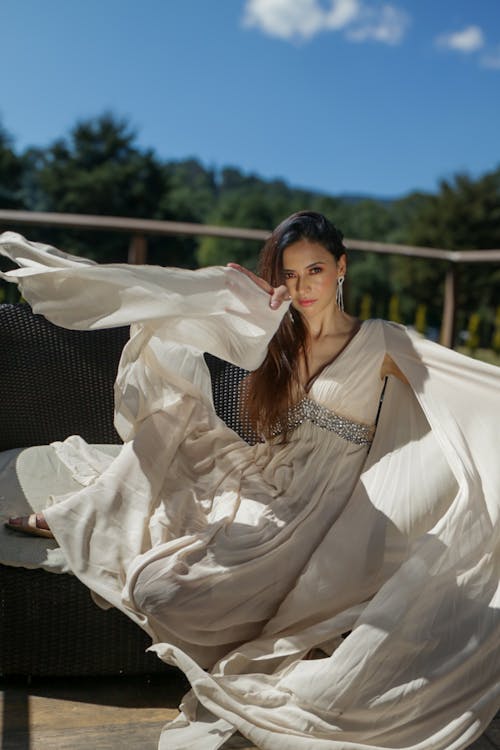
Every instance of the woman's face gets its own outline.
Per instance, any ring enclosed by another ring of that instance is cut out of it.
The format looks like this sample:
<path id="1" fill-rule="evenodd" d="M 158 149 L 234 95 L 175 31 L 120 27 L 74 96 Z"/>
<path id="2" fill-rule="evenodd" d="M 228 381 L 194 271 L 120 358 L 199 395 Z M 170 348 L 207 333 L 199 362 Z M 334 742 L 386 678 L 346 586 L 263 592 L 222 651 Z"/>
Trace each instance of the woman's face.
<path id="1" fill-rule="evenodd" d="M 345 254 L 338 262 L 333 255 L 321 245 L 307 240 L 300 240 L 286 248 L 283 253 L 283 277 L 292 301 L 292 306 L 308 319 L 325 312 L 333 314 L 336 308 L 336 293 L 338 276 L 345 275 L 346 265 Z"/>

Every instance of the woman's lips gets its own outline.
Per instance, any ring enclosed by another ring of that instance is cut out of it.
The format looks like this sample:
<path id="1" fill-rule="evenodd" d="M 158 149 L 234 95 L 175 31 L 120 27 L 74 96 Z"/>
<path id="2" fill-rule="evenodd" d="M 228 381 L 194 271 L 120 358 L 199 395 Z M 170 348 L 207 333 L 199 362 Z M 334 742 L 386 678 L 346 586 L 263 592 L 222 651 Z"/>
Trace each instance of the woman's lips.
<path id="1" fill-rule="evenodd" d="M 301 299 L 303 300 L 298 300 L 299 304 L 306 307 L 312 305 L 317 300 L 311 299 Z"/>

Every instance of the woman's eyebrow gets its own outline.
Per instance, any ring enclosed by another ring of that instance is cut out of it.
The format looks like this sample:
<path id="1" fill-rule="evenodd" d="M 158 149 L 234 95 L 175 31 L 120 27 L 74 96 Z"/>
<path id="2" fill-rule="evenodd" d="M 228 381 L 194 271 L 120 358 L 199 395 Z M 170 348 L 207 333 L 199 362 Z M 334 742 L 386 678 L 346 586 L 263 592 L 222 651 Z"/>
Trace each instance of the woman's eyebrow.
<path id="1" fill-rule="evenodd" d="M 310 268 L 319 265 L 324 265 L 324 261 L 318 261 L 307 265 L 305 268 Z M 283 272 L 287 272 L 294 271 L 296 270 L 294 269 L 283 268 Z"/>

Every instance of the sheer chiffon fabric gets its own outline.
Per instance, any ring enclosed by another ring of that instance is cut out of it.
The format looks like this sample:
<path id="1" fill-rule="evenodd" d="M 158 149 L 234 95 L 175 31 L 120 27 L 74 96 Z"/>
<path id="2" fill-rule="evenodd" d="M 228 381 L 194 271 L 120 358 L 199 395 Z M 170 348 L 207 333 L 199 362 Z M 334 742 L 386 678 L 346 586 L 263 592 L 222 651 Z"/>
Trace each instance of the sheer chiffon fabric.
<path id="1" fill-rule="evenodd" d="M 51 448 L 73 481 L 67 493 L 54 496 L 47 473 L 47 518 L 69 566 L 102 605 L 119 607 L 150 634 L 157 656 L 183 670 L 192 684 L 178 719 L 163 729 L 160 748 L 217 749 L 237 730 L 259 747 L 271 750 L 397 748 L 432 750 L 467 748 L 492 717 L 499 706 L 499 546 L 500 468 L 498 460 L 499 370 L 465 358 L 384 321 L 366 321 L 344 351 L 315 380 L 307 397 L 336 415 L 368 425 L 374 424 L 381 390 L 380 366 L 388 352 L 408 379 L 409 387 L 390 377 L 373 444 L 368 449 L 306 419 L 293 432 L 286 446 L 277 439 L 249 447 L 214 414 L 204 350 L 250 370 L 259 365 L 286 309 L 270 310 L 268 295 L 235 269 L 213 268 L 198 271 L 117 265 L 99 266 L 5 232 L 0 249 L 22 267 L 3 276 L 18 284 L 35 311 L 68 328 L 95 328 L 133 324 L 116 382 L 116 426 L 125 443 L 116 456 L 74 437 Z M 321 658 L 303 659 L 313 649 Z"/>

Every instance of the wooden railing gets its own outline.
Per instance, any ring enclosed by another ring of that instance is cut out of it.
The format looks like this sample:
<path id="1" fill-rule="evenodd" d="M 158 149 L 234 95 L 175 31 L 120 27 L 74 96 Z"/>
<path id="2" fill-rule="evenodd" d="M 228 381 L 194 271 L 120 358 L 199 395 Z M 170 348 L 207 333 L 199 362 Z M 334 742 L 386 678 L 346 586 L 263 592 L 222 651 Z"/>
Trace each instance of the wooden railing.
<path id="1" fill-rule="evenodd" d="M 252 240 L 262 242 L 269 236 L 269 232 L 264 230 L 228 227 L 169 221 L 162 221 L 121 217 L 6 210 L 0 210 L 0 228 L 7 229 L 13 226 L 47 226 L 118 232 L 127 234 L 129 238 L 128 263 L 146 263 L 148 251 L 147 236 L 170 235 L 210 236 L 224 238 Z M 352 250 L 442 260 L 448 263 L 444 281 L 444 299 L 440 342 L 451 348 L 454 340 L 456 310 L 457 264 L 470 263 L 500 262 L 500 249 L 484 250 L 468 250 L 454 251 L 438 248 L 419 247 L 352 239 L 345 239 L 345 245 Z"/>

